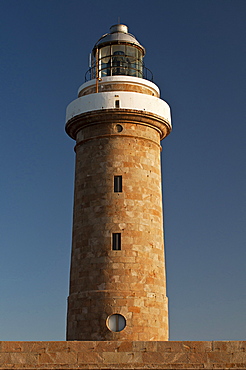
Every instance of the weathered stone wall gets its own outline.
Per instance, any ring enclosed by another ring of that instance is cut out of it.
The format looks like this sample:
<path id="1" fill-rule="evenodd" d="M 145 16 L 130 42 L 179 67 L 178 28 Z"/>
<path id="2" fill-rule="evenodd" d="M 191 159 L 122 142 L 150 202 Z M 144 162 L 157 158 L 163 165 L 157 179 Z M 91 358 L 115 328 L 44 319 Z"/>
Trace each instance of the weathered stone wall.
<path id="1" fill-rule="evenodd" d="M 115 112 L 104 116 L 105 121 L 103 123 L 101 113 L 94 117 L 94 123 L 88 125 L 89 117 L 81 121 L 76 137 L 76 169 L 74 203 L 73 240 L 68 308 L 67 340 L 168 340 L 168 315 L 165 274 L 161 185 L 160 150 L 160 130 L 154 127 L 155 119 L 151 117 L 148 118 L 152 126 L 140 121 L 132 123 L 131 120 L 115 119 Z M 119 332 L 110 331 L 106 324 L 108 316 L 118 313 L 126 318 L 126 328 Z M 121 250 L 112 250 L 112 233 L 120 233 L 122 242 Z M 122 176 L 123 192 L 114 192 L 114 177 L 118 175 Z M 130 111 L 127 116 L 131 118 Z M 131 117 L 135 117 L 134 111 Z"/>
<path id="2" fill-rule="evenodd" d="M 180 342 L 155 342 L 146 342 L 140 341 L 134 342 L 128 341 L 124 342 L 118 341 L 112 342 L 0 342 L 0 369 L 29 369 L 27 370 L 36 369 L 91 369 L 151 369 L 161 370 L 180 369 L 184 370 L 199 369 L 211 369 L 229 370 L 246 369 L 246 341 L 220 341 L 192 342 L 188 341 Z"/>
<path id="3" fill-rule="evenodd" d="M 157 91 L 152 88 L 138 84 L 134 84 L 131 80 L 131 83 L 121 83 L 123 82 L 117 83 L 99 83 L 98 88 L 98 92 L 115 91 L 131 91 L 149 95 L 159 97 L 159 95 L 158 91 Z M 78 97 L 94 93 L 96 92 L 96 88 L 95 84 L 94 84 L 85 88 L 79 92 Z"/>

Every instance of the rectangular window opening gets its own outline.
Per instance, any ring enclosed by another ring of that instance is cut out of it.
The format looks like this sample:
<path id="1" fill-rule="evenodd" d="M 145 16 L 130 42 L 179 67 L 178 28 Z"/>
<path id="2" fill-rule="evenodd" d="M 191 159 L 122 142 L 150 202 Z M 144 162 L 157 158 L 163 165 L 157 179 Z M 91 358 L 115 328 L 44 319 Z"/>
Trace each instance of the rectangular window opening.
<path id="1" fill-rule="evenodd" d="M 112 236 L 112 249 L 115 250 L 121 250 L 121 233 L 113 233 Z"/>
<path id="2" fill-rule="evenodd" d="M 119 108 L 120 106 L 120 100 L 115 100 L 115 108 Z"/>
<path id="3" fill-rule="evenodd" d="M 121 175 L 119 176 L 114 176 L 114 192 L 122 192 L 122 177 Z"/>

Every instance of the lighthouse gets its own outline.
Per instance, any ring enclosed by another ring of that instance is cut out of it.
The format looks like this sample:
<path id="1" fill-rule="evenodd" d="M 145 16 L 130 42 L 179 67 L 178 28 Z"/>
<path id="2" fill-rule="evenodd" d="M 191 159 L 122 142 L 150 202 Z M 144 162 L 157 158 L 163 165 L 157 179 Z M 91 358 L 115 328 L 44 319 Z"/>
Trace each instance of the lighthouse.
<path id="1" fill-rule="evenodd" d="M 166 294 L 166 285 L 160 155 L 161 149 L 160 143 L 171 131 L 171 118 L 169 105 L 160 98 L 159 88 L 153 83 L 151 73 L 144 65 L 145 49 L 129 31 L 126 25 L 118 24 L 110 27 L 110 32 L 102 36 L 96 43 L 92 50 L 90 68 L 86 76 L 86 82 L 78 89 L 78 97 L 68 105 L 66 116 L 66 132 L 75 142 L 76 159 L 70 280 L 67 317 L 67 340 L 92 341 L 138 340 L 149 341 L 168 341 L 168 300 Z"/>

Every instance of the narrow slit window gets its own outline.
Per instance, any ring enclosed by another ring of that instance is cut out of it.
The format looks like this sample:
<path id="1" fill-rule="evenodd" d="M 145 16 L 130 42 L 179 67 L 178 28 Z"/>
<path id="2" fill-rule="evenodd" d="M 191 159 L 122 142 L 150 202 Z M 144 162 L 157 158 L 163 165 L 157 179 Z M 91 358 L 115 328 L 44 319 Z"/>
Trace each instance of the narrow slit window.
<path id="1" fill-rule="evenodd" d="M 119 108 L 120 106 L 120 100 L 115 100 L 115 108 Z"/>
<path id="2" fill-rule="evenodd" d="M 119 176 L 114 176 L 114 192 L 122 192 L 122 177 L 121 175 Z"/>
<path id="3" fill-rule="evenodd" d="M 121 250 L 121 233 L 113 233 L 112 236 L 112 249 L 115 250 Z"/>

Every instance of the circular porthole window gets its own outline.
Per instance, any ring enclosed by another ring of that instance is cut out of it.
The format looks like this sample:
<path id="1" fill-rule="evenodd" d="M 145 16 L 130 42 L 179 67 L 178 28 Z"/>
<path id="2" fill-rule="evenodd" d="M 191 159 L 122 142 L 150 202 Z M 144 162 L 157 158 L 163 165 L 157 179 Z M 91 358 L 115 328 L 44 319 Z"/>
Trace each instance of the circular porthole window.
<path id="1" fill-rule="evenodd" d="M 122 132 L 123 131 L 123 127 L 119 124 L 118 123 L 115 127 L 115 128 L 117 132 Z"/>
<path id="2" fill-rule="evenodd" d="M 113 331 L 114 332 L 119 332 L 123 330 L 126 326 L 126 322 L 125 317 L 119 314 L 114 314 L 110 316 L 109 316 L 106 323 L 109 330 Z"/>

